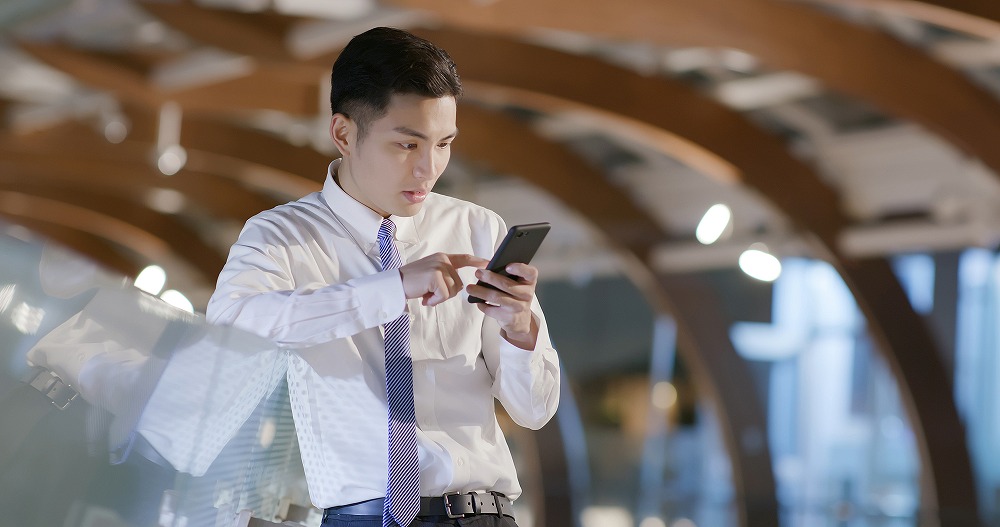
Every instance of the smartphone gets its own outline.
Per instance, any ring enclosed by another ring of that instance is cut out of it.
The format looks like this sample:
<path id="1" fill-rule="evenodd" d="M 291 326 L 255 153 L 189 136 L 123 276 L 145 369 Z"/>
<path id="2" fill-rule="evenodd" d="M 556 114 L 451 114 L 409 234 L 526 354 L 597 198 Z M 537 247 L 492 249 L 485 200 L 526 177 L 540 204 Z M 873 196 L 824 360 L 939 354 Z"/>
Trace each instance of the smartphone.
<path id="1" fill-rule="evenodd" d="M 506 266 L 512 263 L 529 263 L 551 227 L 547 221 L 542 223 L 525 224 L 512 226 L 496 251 L 486 269 L 511 278 L 518 279 L 505 271 Z M 469 295 L 468 299 L 469 303 L 485 303 L 483 299 Z M 492 289 L 497 289 L 489 284 L 479 281 L 478 284 Z"/>

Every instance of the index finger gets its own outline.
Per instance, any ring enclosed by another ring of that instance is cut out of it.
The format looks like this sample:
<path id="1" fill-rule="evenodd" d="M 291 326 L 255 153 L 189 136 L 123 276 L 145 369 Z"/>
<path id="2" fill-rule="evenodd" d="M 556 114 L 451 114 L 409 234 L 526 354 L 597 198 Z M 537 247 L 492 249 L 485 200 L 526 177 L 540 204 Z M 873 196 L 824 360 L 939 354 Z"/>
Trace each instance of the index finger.
<path id="1" fill-rule="evenodd" d="M 448 254 L 447 256 L 453 267 L 457 268 L 468 267 L 484 268 L 488 265 L 489 260 L 469 254 Z"/>

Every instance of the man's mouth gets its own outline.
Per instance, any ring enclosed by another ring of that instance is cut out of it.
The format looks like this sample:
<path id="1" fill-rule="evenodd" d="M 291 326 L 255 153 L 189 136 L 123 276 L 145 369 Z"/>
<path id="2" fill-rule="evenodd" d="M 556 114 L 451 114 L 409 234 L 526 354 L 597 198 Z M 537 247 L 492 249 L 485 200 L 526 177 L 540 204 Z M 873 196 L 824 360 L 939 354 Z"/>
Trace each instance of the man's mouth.
<path id="1" fill-rule="evenodd" d="M 421 203 L 425 200 L 427 195 L 427 191 L 419 190 L 413 191 L 403 191 L 404 197 L 410 202 L 415 204 L 417 203 Z"/>

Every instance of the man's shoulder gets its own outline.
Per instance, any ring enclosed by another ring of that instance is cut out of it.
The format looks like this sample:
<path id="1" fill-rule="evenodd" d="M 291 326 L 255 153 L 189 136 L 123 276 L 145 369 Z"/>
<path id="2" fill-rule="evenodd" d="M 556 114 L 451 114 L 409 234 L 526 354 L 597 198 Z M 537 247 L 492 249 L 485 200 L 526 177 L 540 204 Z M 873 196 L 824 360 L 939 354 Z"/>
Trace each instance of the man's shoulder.
<path id="1" fill-rule="evenodd" d="M 260 212 L 248 219 L 244 227 L 244 231 L 251 229 L 280 230 L 294 229 L 303 222 L 304 217 L 314 216 L 318 213 L 322 213 L 323 207 L 319 192 L 314 192 L 296 200 Z"/>
<path id="2" fill-rule="evenodd" d="M 320 192 L 314 192 L 296 200 L 288 202 L 260 212 L 249 219 L 247 223 L 254 222 L 262 222 L 283 220 L 295 218 L 301 216 L 306 210 L 319 208 L 322 204 L 319 198 Z"/>

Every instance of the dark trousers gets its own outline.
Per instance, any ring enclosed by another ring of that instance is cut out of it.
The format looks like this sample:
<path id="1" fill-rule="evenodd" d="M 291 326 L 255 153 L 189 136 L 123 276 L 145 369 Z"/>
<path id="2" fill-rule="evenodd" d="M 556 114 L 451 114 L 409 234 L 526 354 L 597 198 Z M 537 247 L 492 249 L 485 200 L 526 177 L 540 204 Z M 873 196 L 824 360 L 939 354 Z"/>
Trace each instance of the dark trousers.
<path id="1" fill-rule="evenodd" d="M 511 517 L 485 514 L 461 518 L 451 519 L 446 516 L 417 517 L 408 527 L 518 527 Z M 343 515 L 333 514 L 326 514 L 321 527 L 382 527 L 382 516 Z"/>

